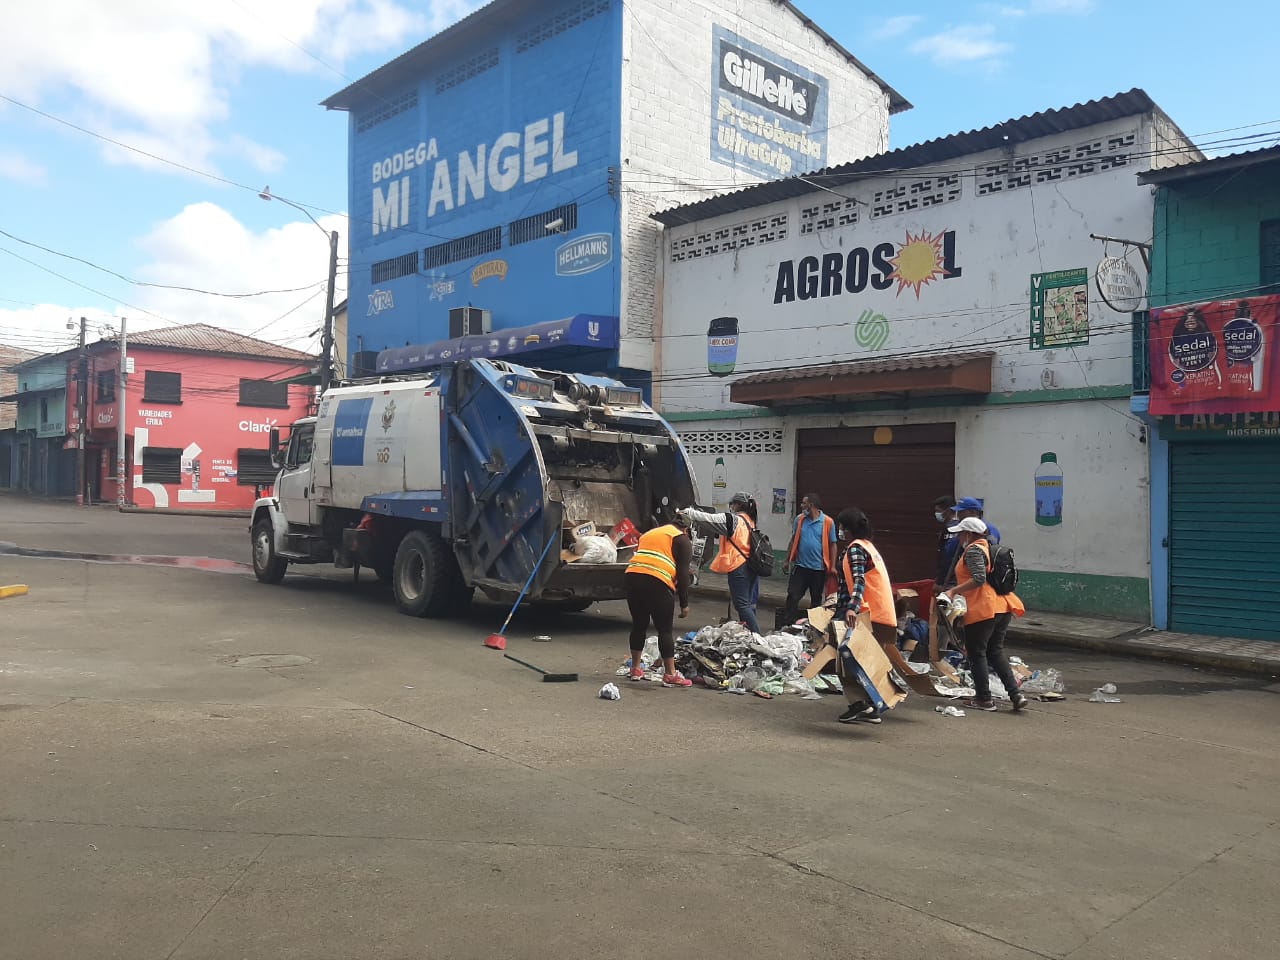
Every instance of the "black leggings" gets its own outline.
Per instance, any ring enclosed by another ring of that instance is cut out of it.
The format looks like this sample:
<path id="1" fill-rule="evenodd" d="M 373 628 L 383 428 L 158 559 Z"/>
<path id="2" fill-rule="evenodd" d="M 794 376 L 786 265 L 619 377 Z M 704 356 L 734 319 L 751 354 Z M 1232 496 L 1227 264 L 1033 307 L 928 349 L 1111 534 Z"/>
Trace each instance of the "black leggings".
<path id="1" fill-rule="evenodd" d="M 977 700 L 988 703 L 992 699 L 990 687 L 989 668 L 999 677 L 1011 699 L 1017 694 L 1018 684 L 1004 649 L 1004 633 L 1013 614 L 1005 613 L 992 619 L 964 624 L 964 641 Z"/>
<path id="2" fill-rule="evenodd" d="M 675 610 L 675 592 L 659 579 L 644 573 L 627 573 L 625 577 L 627 601 L 632 619 L 632 627 L 629 638 L 631 651 L 637 654 L 643 650 L 648 627 L 651 620 L 657 631 L 660 655 L 664 658 L 673 657 L 675 652 L 673 625 Z"/>

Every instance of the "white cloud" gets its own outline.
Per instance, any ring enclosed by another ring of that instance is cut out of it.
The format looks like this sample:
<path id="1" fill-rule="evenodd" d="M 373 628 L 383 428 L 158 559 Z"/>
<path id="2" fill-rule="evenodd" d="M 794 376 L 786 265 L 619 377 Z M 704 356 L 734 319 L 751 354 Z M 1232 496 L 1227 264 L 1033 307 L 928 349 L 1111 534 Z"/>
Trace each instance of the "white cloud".
<path id="1" fill-rule="evenodd" d="M 234 142 L 212 132 L 228 119 L 231 91 L 242 69 L 261 65 L 294 72 L 327 70 L 315 58 L 340 71 L 349 55 L 399 48 L 419 40 L 476 6 L 479 0 L 439 0 L 426 6 L 397 0 L 275 0 L 254 10 L 247 2 L 175 3 L 171 0 L 48 0 L 35 3 L 8 2 L 0 6 L 0 35 L 5 36 L 5 54 L 0 59 L 0 89 L 25 102 L 54 107 L 53 112 L 129 142 L 195 166 L 208 166 L 217 150 L 242 150 L 257 165 L 264 161 L 263 149 L 246 141 Z M 116 150 L 112 158 L 146 164 L 145 159 Z"/>
<path id="2" fill-rule="evenodd" d="M 91 331 L 116 322 L 112 317 L 127 316 L 131 330 L 148 329 L 173 323 L 206 323 L 302 349 L 314 348 L 317 341 L 313 334 L 322 324 L 325 300 L 323 290 L 328 268 L 328 243 L 313 223 L 303 220 L 255 234 L 218 205 L 206 202 L 189 205 L 173 217 L 158 224 L 136 244 L 151 260 L 136 270 L 137 280 L 228 293 L 240 293 L 301 287 L 310 289 L 251 298 L 235 299 L 169 289 L 140 286 L 129 288 L 99 273 L 58 264 L 55 268 L 98 290 L 117 292 L 123 301 L 110 310 L 47 304 L 0 311 L 0 341 L 41 351 L 59 350 L 67 345 L 66 318 L 89 316 Z M 336 230 L 345 239 L 348 224 L 344 216 L 318 217 L 325 230 Z M 334 301 L 346 297 L 341 269 Z M 339 258 L 346 258 L 345 241 L 339 249 Z"/>
<path id="3" fill-rule="evenodd" d="M 1082 14 L 1091 12 L 1095 6 L 1094 0 L 1031 0 L 1031 12 L 1049 14 L 1059 13 L 1066 14 Z"/>
<path id="4" fill-rule="evenodd" d="M 45 181 L 46 173 L 45 169 L 21 154 L 14 151 L 0 149 L 0 178 L 12 180 L 31 185 L 39 185 Z"/>
<path id="5" fill-rule="evenodd" d="M 927 55 L 937 64 L 944 65 L 993 61 L 1011 49 L 1011 45 L 995 38 L 995 27 L 991 25 L 961 25 L 917 40 L 909 47 L 912 52 Z"/>
<path id="6" fill-rule="evenodd" d="M 923 20 L 923 16 L 915 15 L 901 15 L 888 18 L 871 36 L 873 40 L 885 40 L 900 36 L 908 32 L 917 24 Z"/>

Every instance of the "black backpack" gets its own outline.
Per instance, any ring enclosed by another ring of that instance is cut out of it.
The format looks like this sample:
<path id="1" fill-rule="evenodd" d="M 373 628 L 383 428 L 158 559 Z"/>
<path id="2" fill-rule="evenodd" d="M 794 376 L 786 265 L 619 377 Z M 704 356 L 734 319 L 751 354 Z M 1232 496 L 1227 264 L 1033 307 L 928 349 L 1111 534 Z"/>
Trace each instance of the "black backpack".
<path id="1" fill-rule="evenodd" d="M 744 552 L 732 538 L 726 538 L 746 559 L 746 566 L 759 577 L 769 577 L 773 575 L 775 564 L 775 558 L 770 538 L 756 527 L 752 526 L 749 532 L 749 552 Z"/>
<path id="2" fill-rule="evenodd" d="M 1002 544 L 989 544 L 991 555 L 992 567 L 988 574 L 987 581 L 998 595 L 1007 595 L 1013 592 L 1017 585 L 1019 577 L 1019 573 L 1015 563 L 1013 549 Z"/>

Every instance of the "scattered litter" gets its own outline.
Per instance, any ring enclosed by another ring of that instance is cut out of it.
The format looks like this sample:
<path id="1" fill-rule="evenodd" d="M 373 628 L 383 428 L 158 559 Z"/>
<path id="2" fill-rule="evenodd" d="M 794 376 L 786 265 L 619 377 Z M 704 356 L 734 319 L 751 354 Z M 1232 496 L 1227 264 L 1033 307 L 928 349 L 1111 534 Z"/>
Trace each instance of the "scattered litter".
<path id="1" fill-rule="evenodd" d="M 1124 702 L 1118 697 L 1108 695 L 1108 691 L 1104 688 L 1095 689 L 1089 698 L 1089 702 L 1106 703 L 1119 703 Z M 1110 692 L 1114 692 L 1116 688 L 1111 684 L 1105 685 L 1111 688 Z"/>
<path id="2" fill-rule="evenodd" d="M 1117 693 L 1117 688 L 1115 684 L 1108 682 L 1099 687 L 1098 690 L 1105 694 L 1113 694 Z"/>
<path id="3" fill-rule="evenodd" d="M 621 699 L 621 694 L 619 689 L 616 684 L 611 682 L 603 685 L 599 692 L 599 698 L 606 700 L 616 701 Z"/>
<path id="4" fill-rule="evenodd" d="M 946 717 L 958 718 L 962 718 L 966 716 L 964 711 L 952 705 L 934 707 L 936 712 Z"/>
<path id="5" fill-rule="evenodd" d="M 1024 694 L 1032 695 L 1053 693 L 1061 694 L 1066 692 L 1066 687 L 1058 670 L 1050 668 L 1045 670 L 1034 672 L 1029 679 L 1024 680 L 1020 688 Z"/>
<path id="6" fill-rule="evenodd" d="M 547 635 L 539 635 L 531 638 L 533 642 L 552 642 L 552 637 Z"/>

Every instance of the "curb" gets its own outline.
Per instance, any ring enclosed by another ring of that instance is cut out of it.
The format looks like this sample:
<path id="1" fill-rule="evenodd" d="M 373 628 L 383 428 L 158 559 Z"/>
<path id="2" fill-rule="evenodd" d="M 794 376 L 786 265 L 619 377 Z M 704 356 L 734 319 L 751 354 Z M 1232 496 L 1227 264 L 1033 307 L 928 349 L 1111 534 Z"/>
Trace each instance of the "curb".
<path id="1" fill-rule="evenodd" d="M 248 520 L 252 515 L 250 511 L 227 510 L 205 510 L 178 508 L 145 508 L 133 506 L 117 507 L 119 513 L 139 515 L 156 515 L 179 516 L 211 517 L 226 519 L 241 519 Z"/>
<path id="2" fill-rule="evenodd" d="M 1196 650 L 1135 641 L 1136 631 L 1110 638 L 1101 638 L 1072 634 L 1049 633 L 1033 628 L 1019 627 L 1015 618 L 1008 631 L 1008 640 L 1032 646 L 1070 648 L 1106 654 L 1210 668 L 1227 672 L 1280 677 L 1280 643 L 1277 646 L 1278 659 L 1262 659 L 1246 654 L 1234 654 Z M 693 586 L 690 591 L 691 596 L 729 603 L 729 591 L 715 586 Z M 774 598 L 762 593 L 759 603 L 780 606 L 785 602 L 785 595 Z"/>

